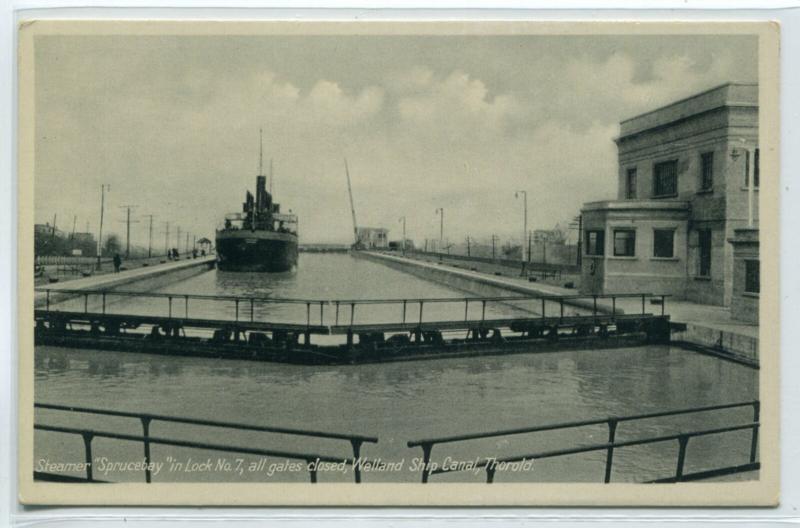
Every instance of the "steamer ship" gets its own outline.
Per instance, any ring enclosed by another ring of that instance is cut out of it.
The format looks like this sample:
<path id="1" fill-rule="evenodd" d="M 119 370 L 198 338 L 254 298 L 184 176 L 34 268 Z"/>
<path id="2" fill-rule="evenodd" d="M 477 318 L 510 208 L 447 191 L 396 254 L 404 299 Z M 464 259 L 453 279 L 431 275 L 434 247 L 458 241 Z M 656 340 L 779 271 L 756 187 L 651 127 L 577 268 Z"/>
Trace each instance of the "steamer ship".
<path id="1" fill-rule="evenodd" d="M 280 213 L 280 204 L 274 202 L 272 193 L 266 190 L 266 177 L 263 173 L 263 153 L 259 163 L 259 174 L 256 179 L 256 192 L 255 196 L 247 190 L 241 213 L 232 213 L 225 216 L 224 225 L 216 231 L 217 267 L 223 271 L 266 272 L 288 272 L 297 265 L 298 248 L 297 215 Z"/>

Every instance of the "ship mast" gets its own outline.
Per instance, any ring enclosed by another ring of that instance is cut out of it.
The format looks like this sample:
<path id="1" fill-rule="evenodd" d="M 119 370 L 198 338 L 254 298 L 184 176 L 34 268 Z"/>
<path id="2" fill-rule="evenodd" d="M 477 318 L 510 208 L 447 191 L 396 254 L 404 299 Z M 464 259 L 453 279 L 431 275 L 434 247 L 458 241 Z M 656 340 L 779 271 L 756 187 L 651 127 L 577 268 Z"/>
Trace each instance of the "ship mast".
<path id="1" fill-rule="evenodd" d="M 260 131 L 260 141 L 259 162 L 259 170 L 258 174 L 259 176 L 263 175 L 263 129 L 260 128 L 259 133 Z"/>
<path id="2" fill-rule="evenodd" d="M 344 160 L 347 182 L 349 196 L 351 208 L 353 226 L 354 240 L 354 244 L 358 245 L 359 240 L 358 239 L 357 224 L 352 192 L 348 166 L 346 158 Z"/>

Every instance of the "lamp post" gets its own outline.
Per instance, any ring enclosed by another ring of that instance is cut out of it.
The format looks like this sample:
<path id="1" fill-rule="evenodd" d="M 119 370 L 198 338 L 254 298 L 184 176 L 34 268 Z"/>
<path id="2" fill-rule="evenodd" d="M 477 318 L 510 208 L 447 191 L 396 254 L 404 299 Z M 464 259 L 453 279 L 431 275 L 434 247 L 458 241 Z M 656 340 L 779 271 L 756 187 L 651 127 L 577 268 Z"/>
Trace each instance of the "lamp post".
<path id="1" fill-rule="evenodd" d="M 440 254 L 440 260 L 441 258 L 441 253 L 443 246 L 443 237 L 444 215 L 444 208 L 437 208 L 436 213 L 440 215 L 440 230 L 439 245 L 438 250 Z"/>
<path id="2" fill-rule="evenodd" d="M 402 254 L 405 255 L 406 247 L 406 216 L 403 216 L 397 221 L 402 222 L 403 227 L 402 234 Z"/>
<path id="3" fill-rule="evenodd" d="M 523 264 L 528 260 L 530 260 L 530 255 L 528 250 L 527 260 L 526 258 L 525 251 L 525 245 L 527 233 L 527 191 L 523 190 L 515 191 L 515 199 L 522 195 L 523 201 L 523 210 L 524 214 L 523 223 L 523 236 L 521 240 L 521 252 Z"/>

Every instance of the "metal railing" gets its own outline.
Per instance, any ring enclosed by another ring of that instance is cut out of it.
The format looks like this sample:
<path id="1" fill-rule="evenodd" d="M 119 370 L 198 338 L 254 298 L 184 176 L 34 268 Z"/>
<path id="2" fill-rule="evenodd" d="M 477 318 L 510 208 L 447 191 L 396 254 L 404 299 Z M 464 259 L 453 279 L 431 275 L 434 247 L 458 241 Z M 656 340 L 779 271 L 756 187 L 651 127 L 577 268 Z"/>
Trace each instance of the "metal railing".
<path id="1" fill-rule="evenodd" d="M 97 438 L 105 438 L 138 442 L 143 442 L 145 465 L 145 482 L 150 483 L 152 478 L 150 467 L 151 459 L 150 446 L 156 444 L 199 449 L 302 460 L 308 463 L 318 460 L 340 464 L 344 463 L 353 467 L 355 483 L 361 483 L 360 465 L 356 463 L 360 458 L 361 447 L 365 443 L 378 443 L 378 438 L 370 436 L 248 424 L 213 420 L 196 419 L 157 414 L 141 413 L 43 403 L 35 403 L 34 408 L 139 419 L 142 425 L 143 435 L 135 435 L 86 429 L 38 424 L 34 424 L 34 429 L 46 431 L 80 435 L 83 439 L 86 465 L 86 481 L 94 481 L 92 470 L 92 439 Z M 262 432 L 297 436 L 349 441 L 353 452 L 353 458 L 343 458 L 317 454 L 242 447 L 150 436 L 150 428 L 152 421 L 158 421 L 228 429 Z M 308 465 L 311 483 L 317 483 L 317 466 Z"/>
<path id="2" fill-rule="evenodd" d="M 318 321 L 319 326 L 355 326 L 358 306 L 395 305 L 399 307 L 398 319 L 404 324 L 409 322 L 409 309 L 415 308 L 418 324 L 423 323 L 425 305 L 440 304 L 460 305 L 464 307 L 464 321 L 487 322 L 486 311 L 488 304 L 510 304 L 522 302 L 537 302 L 539 318 L 556 317 L 564 319 L 566 306 L 577 307 L 596 317 L 607 312 L 613 316 L 620 313 L 617 301 L 623 299 L 641 299 L 641 315 L 647 315 L 647 299 L 654 300 L 660 305 L 660 313 L 663 317 L 666 312 L 666 299 L 669 295 L 645 293 L 589 295 L 521 295 L 486 297 L 413 298 L 332 300 L 324 299 L 300 299 L 257 296 L 239 296 L 143 292 L 49 288 L 41 287 L 36 290 L 45 292 L 45 312 L 51 312 L 51 292 L 83 298 L 83 313 L 89 313 L 89 299 L 100 299 L 101 314 L 106 314 L 108 300 L 113 297 L 135 297 L 166 300 L 167 318 L 190 319 L 190 300 L 211 301 L 233 305 L 234 311 L 234 322 L 256 322 L 256 307 L 266 304 L 281 305 L 305 305 L 305 319 L 294 323 L 310 326 Z M 469 319 L 470 308 L 477 305 L 481 308 L 480 319 Z M 597 302 L 611 300 L 611 306 L 603 306 Z M 548 304 L 551 308 L 548 315 Z"/>
<path id="3" fill-rule="evenodd" d="M 407 442 L 408 448 L 419 447 L 423 450 L 423 468 L 421 474 L 421 483 L 427 483 L 431 475 L 461 471 L 465 468 L 446 469 L 442 468 L 430 469 L 431 453 L 434 445 L 505 436 L 570 429 L 588 426 L 606 424 L 608 429 L 608 438 L 607 442 L 548 451 L 542 451 L 511 457 L 483 460 L 476 466 L 485 468 L 487 483 L 493 482 L 496 469 L 498 464 L 557 457 L 599 451 L 606 451 L 604 482 L 608 484 L 611 480 L 614 452 L 618 448 L 672 441 L 677 441 L 679 448 L 675 476 L 663 479 L 659 479 L 653 482 L 673 482 L 706 478 L 731 472 L 737 472 L 758 469 L 757 456 L 760 404 L 758 400 L 746 402 L 680 409 L 616 417 L 612 417 L 557 423 L 523 428 L 509 429 L 411 441 Z M 624 441 L 615 441 L 619 423 L 649 419 L 745 407 L 753 407 L 753 422 L 726 427 L 654 436 Z M 684 474 L 684 465 L 687 446 L 690 438 L 743 430 L 752 429 L 749 463 L 741 466 L 734 466 L 688 475 Z"/>

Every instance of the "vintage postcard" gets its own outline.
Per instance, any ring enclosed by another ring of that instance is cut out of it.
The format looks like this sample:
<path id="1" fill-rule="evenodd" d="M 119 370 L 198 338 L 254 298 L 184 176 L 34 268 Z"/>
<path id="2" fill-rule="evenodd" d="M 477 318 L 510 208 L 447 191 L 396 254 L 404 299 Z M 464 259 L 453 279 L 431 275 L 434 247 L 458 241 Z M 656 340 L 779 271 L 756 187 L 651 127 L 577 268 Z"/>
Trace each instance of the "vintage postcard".
<path id="1" fill-rule="evenodd" d="M 778 25 L 762 22 L 242 22 L 26 20 L 19 26 L 19 490 L 24 504 L 233 505 L 776 505 L 778 500 Z"/>

